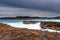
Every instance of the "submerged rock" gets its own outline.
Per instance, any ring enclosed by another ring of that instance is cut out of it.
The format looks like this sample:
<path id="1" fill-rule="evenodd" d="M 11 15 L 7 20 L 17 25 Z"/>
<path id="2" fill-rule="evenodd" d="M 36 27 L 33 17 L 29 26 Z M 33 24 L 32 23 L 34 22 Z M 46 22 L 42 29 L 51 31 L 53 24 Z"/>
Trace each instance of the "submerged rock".
<path id="1" fill-rule="evenodd" d="M 34 24 L 38 23 L 38 21 L 23 21 L 24 24 Z"/>

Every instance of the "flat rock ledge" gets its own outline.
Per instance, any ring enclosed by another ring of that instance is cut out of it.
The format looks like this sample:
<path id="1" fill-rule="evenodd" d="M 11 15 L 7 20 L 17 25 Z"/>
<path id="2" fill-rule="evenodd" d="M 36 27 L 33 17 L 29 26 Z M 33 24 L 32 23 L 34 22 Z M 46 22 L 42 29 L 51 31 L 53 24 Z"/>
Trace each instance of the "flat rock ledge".
<path id="1" fill-rule="evenodd" d="M 39 30 L 35 30 L 23 28 L 13 28 L 12 26 L 5 24 L 0 24 L 0 40 L 60 40 L 60 33 L 55 32 L 51 32 Z"/>
<path id="2" fill-rule="evenodd" d="M 59 30 L 60 32 L 60 22 L 41 22 L 40 27 L 46 29 L 46 28 L 55 30 Z"/>

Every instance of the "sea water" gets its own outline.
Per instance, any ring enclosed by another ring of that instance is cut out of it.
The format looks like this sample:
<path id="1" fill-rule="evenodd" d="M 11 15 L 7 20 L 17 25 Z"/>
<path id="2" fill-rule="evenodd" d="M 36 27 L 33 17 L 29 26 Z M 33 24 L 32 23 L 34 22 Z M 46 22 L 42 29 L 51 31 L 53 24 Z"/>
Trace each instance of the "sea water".
<path id="1" fill-rule="evenodd" d="M 22 20 L 18 20 L 8 19 L 2 19 L 1 18 L 0 23 L 16 23 L 21 21 Z"/>
<path id="2" fill-rule="evenodd" d="M 13 19 L 0 19 L 0 23 L 15 23 L 25 21 L 34 21 L 45 22 L 60 22 L 60 19 L 41 19 L 37 20 L 39 19 L 33 20 L 23 20 L 17 19 L 19 20 Z"/>

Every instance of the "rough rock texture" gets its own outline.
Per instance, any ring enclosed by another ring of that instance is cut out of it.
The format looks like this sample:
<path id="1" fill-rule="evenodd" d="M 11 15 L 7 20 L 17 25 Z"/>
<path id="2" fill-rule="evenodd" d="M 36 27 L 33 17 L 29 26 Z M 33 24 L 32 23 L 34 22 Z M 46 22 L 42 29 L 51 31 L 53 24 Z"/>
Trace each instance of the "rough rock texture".
<path id="1" fill-rule="evenodd" d="M 37 21 L 23 21 L 24 24 L 32 24 L 39 23 Z"/>
<path id="2" fill-rule="evenodd" d="M 60 33 L 53 32 L 43 31 L 41 32 L 40 33 L 40 40 L 60 40 Z"/>
<path id="3" fill-rule="evenodd" d="M 40 40 L 39 35 L 40 37 L 39 31 L 37 30 L 32 30 L 24 28 L 14 28 L 8 25 L 4 24 L 0 24 L 0 40 Z"/>
<path id="4" fill-rule="evenodd" d="M 6 24 L 0 24 L 0 40 L 60 40 L 60 33 L 55 32 L 51 32 L 39 30 L 34 30 L 23 28 L 14 28 Z"/>
<path id="5" fill-rule="evenodd" d="M 41 24 L 40 24 L 42 28 L 47 28 L 55 30 L 60 30 L 60 22 L 41 22 Z"/>

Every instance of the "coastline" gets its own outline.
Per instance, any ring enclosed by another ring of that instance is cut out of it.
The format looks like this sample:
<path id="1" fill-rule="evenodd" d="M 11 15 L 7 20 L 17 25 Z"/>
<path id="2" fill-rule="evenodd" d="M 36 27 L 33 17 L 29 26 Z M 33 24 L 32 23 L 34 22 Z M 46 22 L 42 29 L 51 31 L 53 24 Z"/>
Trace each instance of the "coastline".
<path id="1" fill-rule="evenodd" d="M 32 29 L 32 27 L 31 27 L 32 25 L 35 25 L 38 24 L 37 22 L 36 24 L 24 24 L 23 26 L 20 27 L 19 25 L 22 25 L 24 23 L 20 24 L 20 22 L 16 24 L 14 23 L 14 24 L 13 23 L 11 24 L 11 23 L 6 23 L 4 24 L 2 23 L 2 24 L 0 24 L 0 38 L 1 40 L 8 40 L 9 39 L 9 40 L 29 40 L 30 39 L 30 40 L 52 40 L 53 39 L 53 40 L 57 40 L 60 39 L 60 32 L 57 31 L 56 30 L 47 29 L 46 30 L 41 28 L 39 30 L 38 29 Z M 27 27 L 23 27 L 24 25 L 29 25 Z M 38 28 L 38 26 L 34 26 L 34 28 L 36 27 L 36 28 Z M 39 27 L 40 27 L 40 23 L 39 23 Z M 19 24 L 19 25 L 17 25 L 17 24 Z M 18 28 L 17 26 L 19 26 Z M 28 29 L 27 27 L 29 27 Z M 14 25 L 16 25 L 14 26 Z M 10 25 L 9 24 L 10 24 Z M 12 25 L 13 25 L 13 26 Z M 30 25 L 31 25 L 31 26 Z M 15 27 L 16 26 L 16 27 Z M 22 28 L 23 27 L 23 28 Z"/>
<path id="2" fill-rule="evenodd" d="M 25 28 L 35 30 L 39 30 L 52 32 L 59 32 L 60 34 L 60 31 L 59 30 L 47 29 L 42 29 L 40 26 L 41 22 L 33 24 L 23 24 L 23 22 L 20 22 L 16 23 L 4 23 L 16 28 Z"/>

